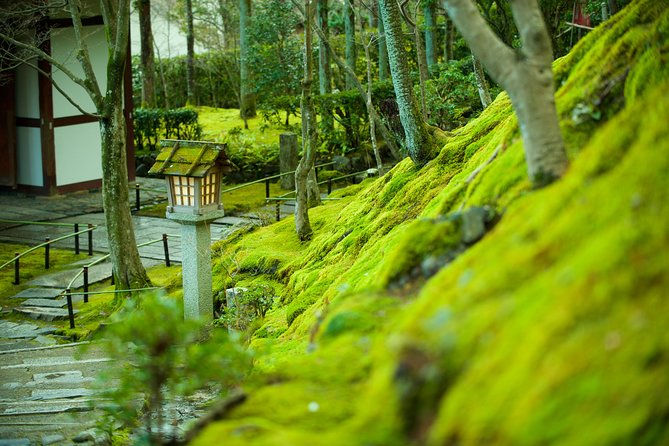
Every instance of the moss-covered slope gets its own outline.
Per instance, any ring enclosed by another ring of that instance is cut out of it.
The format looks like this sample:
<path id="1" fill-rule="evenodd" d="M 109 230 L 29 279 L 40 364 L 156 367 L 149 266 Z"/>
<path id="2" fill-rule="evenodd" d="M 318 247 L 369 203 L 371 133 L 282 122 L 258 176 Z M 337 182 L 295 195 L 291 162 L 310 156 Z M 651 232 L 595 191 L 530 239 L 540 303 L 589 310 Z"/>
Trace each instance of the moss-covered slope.
<path id="1" fill-rule="evenodd" d="M 571 54 L 555 63 L 558 107 L 572 165 L 564 179 L 541 191 L 529 190 L 517 124 L 508 99 L 503 93 L 478 119 L 454 133 L 436 160 L 419 170 L 406 160 L 382 178 L 343 193 L 343 200 L 312 210 L 315 238 L 307 245 L 296 241 L 292 219 L 278 223 L 219 246 L 216 268 L 219 289 L 232 284 L 250 287 L 269 282 L 280 292 L 280 301 L 261 323 L 250 341 L 257 354 L 255 370 L 244 388 L 250 397 L 224 420 L 212 423 L 194 444 L 302 445 L 488 444 L 669 444 L 669 143 L 669 4 L 665 1 L 638 0 L 582 40 Z M 471 236 L 472 227 L 488 231 L 480 241 Z"/>

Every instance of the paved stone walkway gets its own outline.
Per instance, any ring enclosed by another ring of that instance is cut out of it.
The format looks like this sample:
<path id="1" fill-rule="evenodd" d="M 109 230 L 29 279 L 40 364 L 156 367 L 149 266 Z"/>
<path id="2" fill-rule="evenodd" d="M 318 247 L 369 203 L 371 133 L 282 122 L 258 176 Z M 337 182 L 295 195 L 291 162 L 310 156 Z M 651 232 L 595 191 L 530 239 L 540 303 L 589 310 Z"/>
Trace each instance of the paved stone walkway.
<path id="1" fill-rule="evenodd" d="M 100 191 L 91 191 L 52 197 L 33 197 L 22 195 L 0 194 L 0 240 L 33 246 L 44 242 L 46 236 L 52 239 L 74 232 L 74 223 L 78 223 L 80 231 L 91 224 L 97 227 L 92 233 L 93 255 L 55 273 L 48 271 L 20 287 L 12 297 L 18 304 L 9 309 L 25 317 L 20 321 L 7 319 L 0 312 L 0 445 L 94 444 L 102 440 L 101 433 L 92 431 L 101 413 L 95 408 L 104 403 L 95 396 L 91 384 L 101 368 L 112 366 L 99 350 L 92 348 L 79 357 L 79 344 L 58 345 L 50 321 L 67 318 L 66 300 L 62 293 L 82 267 L 109 252 Z M 144 265 L 149 267 L 166 261 L 161 235 L 167 234 L 170 262 L 181 262 L 180 225 L 170 220 L 133 215 L 133 221 L 137 243 L 158 242 L 138 248 Z M 262 218 L 276 218 L 276 205 L 240 216 L 228 216 L 211 223 L 212 242 L 223 239 L 243 227 L 262 223 Z M 153 204 L 165 200 L 163 180 L 139 178 L 143 191 L 141 195 L 142 205 Z M 111 266 L 107 261 L 89 268 L 89 284 L 111 277 Z M 67 223 L 67 226 L 28 225 L 2 220 Z M 294 212 L 294 203 L 281 203 L 280 210 L 282 219 Z M 54 243 L 57 248 L 74 249 L 74 238 Z M 84 234 L 80 239 L 80 250 L 85 253 L 88 249 L 88 237 Z M 83 278 L 79 276 L 72 288 L 81 287 Z M 134 189 L 129 206 L 134 207 Z M 81 295 L 73 295 L 75 301 L 83 299 Z"/>
<path id="2" fill-rule="evenodd" d="M 75 443 L 92 444 L 101 443 L 103 436 L 101 432 L 95 430 L 96 424 L 102 413 L 98 408 L 106 402 L 97 396 L 93 384 L 101 368 L 116 366 L 94 345 L 82 352 L 80 343 L 52 346 L 25 346 L 0 352 L 0 445 L 24 445 L 71 444 Z"/>

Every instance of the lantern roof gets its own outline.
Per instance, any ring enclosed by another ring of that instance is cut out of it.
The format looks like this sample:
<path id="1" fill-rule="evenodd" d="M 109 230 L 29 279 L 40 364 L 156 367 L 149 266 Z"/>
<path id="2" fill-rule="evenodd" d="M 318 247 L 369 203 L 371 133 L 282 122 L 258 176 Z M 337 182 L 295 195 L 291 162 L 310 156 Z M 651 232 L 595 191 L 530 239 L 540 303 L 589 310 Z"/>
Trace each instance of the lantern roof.
<path id="1" fill-rule="evenodd" d="M 151 168 L 148 173 L 155 175 L 182 176 L 203 178 L 212 167 L 217 166 L 222 168 L 223 174 L 231 171 L 234 165 L 227 156 L 225 143 L 220 143 L 201 141 L 179 140 L 162 140 L 160 145 L 164 146 L 158 155 L 154 164 Z"/>

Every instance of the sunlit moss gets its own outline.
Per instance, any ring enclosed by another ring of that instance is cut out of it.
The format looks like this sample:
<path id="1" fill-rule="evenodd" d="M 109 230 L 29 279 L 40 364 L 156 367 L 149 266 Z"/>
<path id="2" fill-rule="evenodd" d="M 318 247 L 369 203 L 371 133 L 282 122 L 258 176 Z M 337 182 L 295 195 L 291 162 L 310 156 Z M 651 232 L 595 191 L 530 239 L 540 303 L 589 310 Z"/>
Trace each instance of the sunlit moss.
<path id="1" fill-rule="evenodd" d="M 406 160 L 385 176 L 359 187 L 358 195 L 311 210 L 319 229 L 310 243 L 298 243 L 289 220 L 228 243 L 220 257 L 247 250 L 244 274 L 267 274 L 282 285 L 281 302 L 267 315 L 267 327 L 280 335 L 254 337 L 252 347 L 265 352 L 247 389 L 252 398 L 224 420 L 211 425 L 194 444 L 210 444 L 224 433 L 232 444 L 489 444 L 663 444 L 669 440 L 666 423 L 669 405 L 661 390 L 668 386 L 669 310 L 666 305 L 668 253 L 669 121 L 669 80 L 662 63 L 669 38 L 667 2 L 638 1 L 584 38 L 569 55 L 555 63 L 558 111 L 572 165 L 563 180 L 536 192 L 527 181 L 522 144 L 509 99 L 504 93 L 477 119 L 452 133 L 438 157 L 419 171 Z M 456 244 L 457 227 L 446 218 L 458 210 L 487 204 L 502 216 L 500 222 L 485 237 L 430 278 L 410 275 L 432 254 Z M 315 416 L 307 409 L 312 401 L 328 403 L 324 413 Z M 277 270 L 263 272 L 268 259 L 277 259 Z M 392 287 L 403 278 L 408 286 Z"/>

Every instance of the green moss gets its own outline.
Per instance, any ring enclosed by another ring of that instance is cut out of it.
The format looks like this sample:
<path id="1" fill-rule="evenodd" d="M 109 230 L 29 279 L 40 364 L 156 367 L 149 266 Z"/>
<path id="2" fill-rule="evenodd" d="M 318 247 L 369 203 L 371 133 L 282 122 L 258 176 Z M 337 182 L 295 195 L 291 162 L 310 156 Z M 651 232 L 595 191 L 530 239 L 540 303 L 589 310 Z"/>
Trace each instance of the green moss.
<path id="1" fill-rule="evenodd" d="M 220 257 L 242 252 L 247 263 L 242 275 L 267 275 L 282 284 L 282 300 L 250 343 L 261 354 L 246 388 L 252 399 L 203 433 L 195 444 L 209 444 L 224 434 L 234 444 L 550 444 L 662 444 L 669 441 L 669 404 L 660 390 L 669 385 L 669 350 L 667 293 L 669 156 L 668 102 L 669 84 L 663 63 L 667 41 L 668 2 L 638 1 L 584 38 L 570 55 L 556 62 L 557 104 L 572 166 L 564 178 L 543 190 L 530 190 L 518 126 L 507 95 L 503 94 L 477 119 L 451 134 L 438 157 L 418 171 L 406 160 L 383 177 L 349 189 L 357 195 L 313 209 L 310 214 L 319 227 L 310 243 L 297 243 L 291 219 L 220 246 Z M 442 216 L 484 204 L 503 214 L 500 222 L 486 236 L 430 277 L 414 278 L 398 290 L 387 288 L 436 253 L 449 251 L 457 241 L 458 224 Z M 327 401 L 328 410 L 315 415 L 307 410 L 312 401 Z M 279 261 L 276 271 L 262 272 L 268 258 Z"/>

